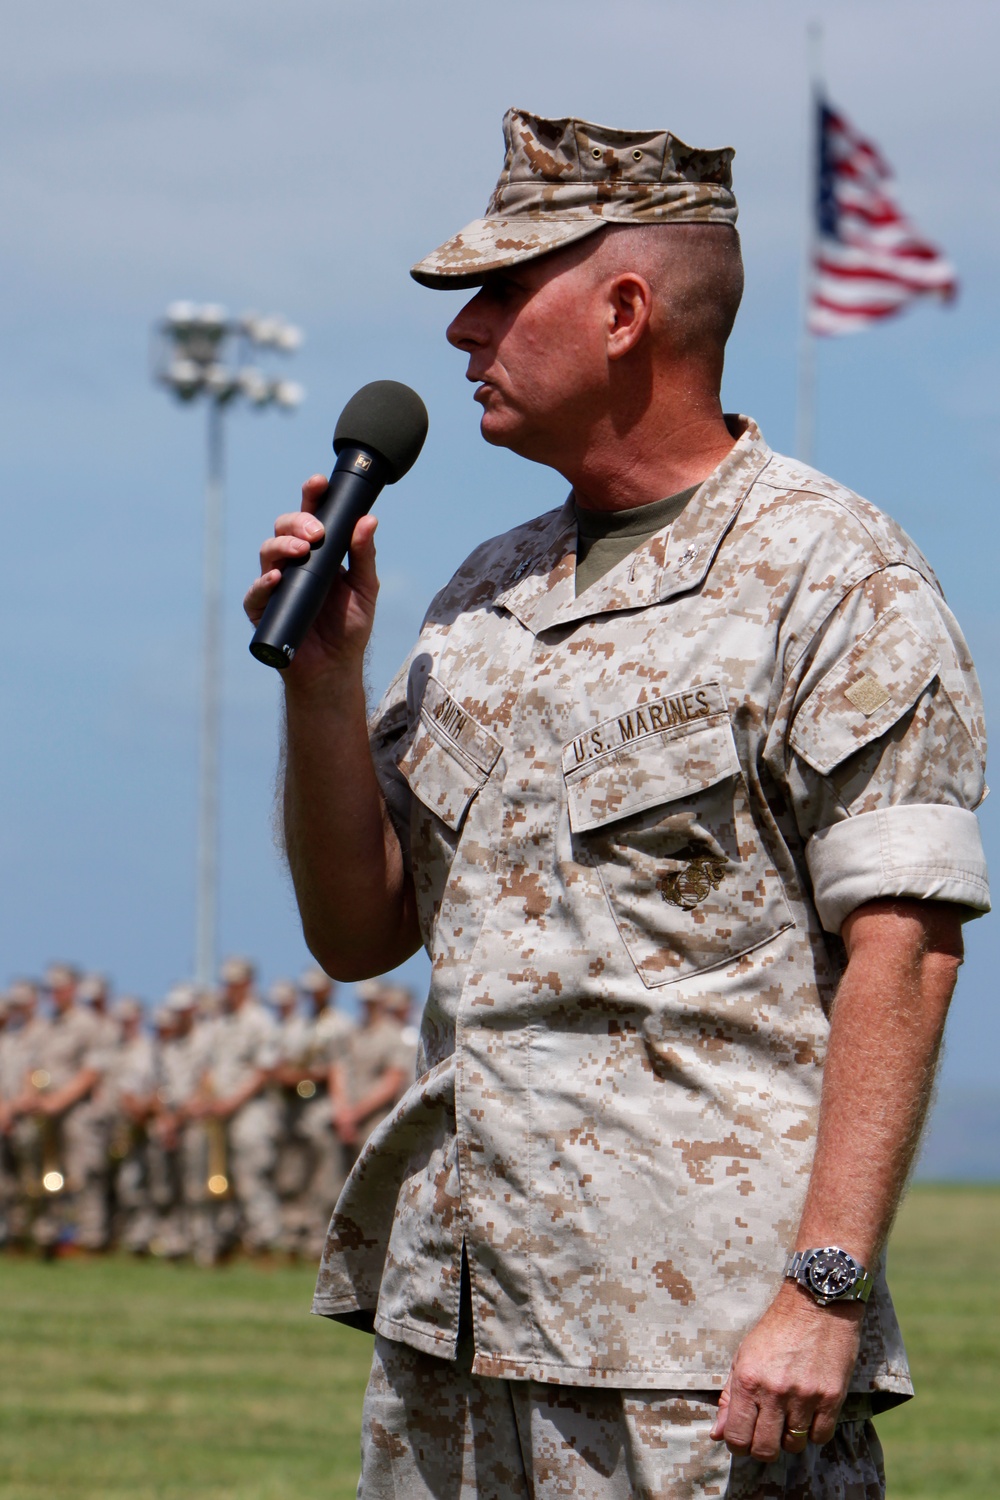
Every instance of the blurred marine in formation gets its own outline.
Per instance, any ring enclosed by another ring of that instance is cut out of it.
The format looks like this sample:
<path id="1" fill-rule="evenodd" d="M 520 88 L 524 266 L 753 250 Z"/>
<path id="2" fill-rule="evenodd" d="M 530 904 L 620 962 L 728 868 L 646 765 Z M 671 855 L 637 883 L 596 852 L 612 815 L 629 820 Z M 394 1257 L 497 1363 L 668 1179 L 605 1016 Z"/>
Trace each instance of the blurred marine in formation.
<path id="1" fill-rule="evenodd" d="M 311 1258 L 321 1254 L 329 1214 L 316 1216 L 316 1204 L 324 1203 L 331 1213 L 346 1176 L 342 1145 L 334 1129 L 330 1103 L 331 1074 L 350 1045 L 354 1026 L 334 1004 L 334 982 L 319 968 L 311 965 L 299 977 L 298 990 L 306 1001 L 307 1012 L 292 1014 L 281 1026 L 281 1058 L 276 1075 L 282 1091 L 283 1122 L 279 1177 L 282 1190 L 282 1243 L 285 1250 Z M 293 997 L 296 988 L 289 984 Z"/>
<path id="2" fill-rule="evenodd" d="M 42 987 L 19 979 L 0 998 L 0 1247 L 17 1244 L 48 1256 L 102 1251 L 114 1245 L 131 1252 L 212 1265 L 233 1252 L 318 1257 L 334 1205 L 361 1142 L 400 1097 L 413 1076 L 415 1033 L 406 1024 L 412 1000 L 408 991 L 374 981 L 363 998 L 364 1024 L 359 1028 L 336 1006 L 334 981 L 313 965 L 294 982 L 278 980 L 269 991 L 270 1009 L 257 996 L 255 965 L 237 956 L 223 963 L 217 991 L 177 984 L 148 1019 L 140 1001 L 127 995 L 114 1002 L 108 979 L 61 963 L 50 966 Z"/>
<path id="3" fill-rule="evenodd" d="M 416 1048 L 404 1033 L 411 1003 L 410 993 L 402 987 L 371 979 L 357 987 L 363 1008 L 362 1025 L 351 1035 L 341 1057 L 334 1062 L 330 1072 L 331 1118 L 343 1149 L 347 1166 L 353 1166 L 371 1132 L 387 1117 L 414 1077 Z"/>

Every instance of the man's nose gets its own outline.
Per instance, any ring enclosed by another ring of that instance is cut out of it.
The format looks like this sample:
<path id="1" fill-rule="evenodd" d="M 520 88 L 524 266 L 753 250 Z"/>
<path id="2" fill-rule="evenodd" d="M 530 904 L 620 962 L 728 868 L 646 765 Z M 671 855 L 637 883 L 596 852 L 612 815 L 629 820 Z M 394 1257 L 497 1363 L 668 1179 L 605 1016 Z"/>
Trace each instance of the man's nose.
<path id="1" fill-rule="evenodd" d="M 447 340 L 452 346 L 467 352 L 477 347 L 481 347 L 487 340 L 488 335 L 482 316 L 482 288 L 460 311 L 449 326 L 446 333 Z"/>

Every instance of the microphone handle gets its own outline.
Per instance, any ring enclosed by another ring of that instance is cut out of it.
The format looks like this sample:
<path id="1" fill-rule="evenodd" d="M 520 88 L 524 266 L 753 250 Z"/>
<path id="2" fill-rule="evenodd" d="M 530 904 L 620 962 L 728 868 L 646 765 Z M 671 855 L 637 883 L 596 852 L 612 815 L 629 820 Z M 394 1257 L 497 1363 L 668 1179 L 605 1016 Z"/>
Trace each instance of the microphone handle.
<path id="1" fill-rule="evenodd" d="M 250 643 L 250 652 L 256 659 L 281 671 L 287 668 L 318 613 L 346 555 L 356 522 L 369 511 L 385 483 L 392 477 L 389 467 L 378 453 L 353 445 L 342 448 L 325 494 L 315 513 L 325 528 L 325 537 L 304 558 L 287 563 Z"/>

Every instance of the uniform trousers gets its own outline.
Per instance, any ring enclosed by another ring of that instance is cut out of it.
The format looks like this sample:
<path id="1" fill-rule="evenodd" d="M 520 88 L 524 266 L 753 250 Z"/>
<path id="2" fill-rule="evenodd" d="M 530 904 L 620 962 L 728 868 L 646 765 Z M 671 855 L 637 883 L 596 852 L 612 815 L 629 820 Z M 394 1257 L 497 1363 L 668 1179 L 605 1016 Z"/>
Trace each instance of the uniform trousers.
<path id="1" fill-rule="evenodd" d="M 657 1391 L 575 1387 L 472 1376 L 472 1339 L 462 1339 L 456 1364 L 376 1336 L 372 1369 L 364 1405 L 359 1500 L 562 1500 L 856 1500 L 884 1500 L 885 1485 L 880 1444 L 870 1421 L 842 1421 L 830 1443 L 765 1465 L 749 1458 L 732 1458 L 724 1445 L 709 1438 L 718 1396 L 694 1391 Z"/>

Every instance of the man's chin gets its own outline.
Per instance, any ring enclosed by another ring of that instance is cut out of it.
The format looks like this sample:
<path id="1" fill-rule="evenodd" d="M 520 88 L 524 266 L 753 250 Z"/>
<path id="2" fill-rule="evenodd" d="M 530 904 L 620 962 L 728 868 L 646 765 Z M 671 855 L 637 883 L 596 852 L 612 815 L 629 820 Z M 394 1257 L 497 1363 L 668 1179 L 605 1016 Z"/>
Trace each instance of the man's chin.
<path id="1" fill-rule="evenodd" d="M 487 410 L 483 414 L 480 424 L 481 435 L 486 442 L 494 446 L 514 448 L 516 436 L 516 424 L 498 419 L 496 415 Z"/>
<path id="2" fill-rule="evenodd" d="M 486 442 L 493 446 L 510 447 L 509 438 L 503 431 L 490 426 L 484 418 L 480 425 L 481 435 Z"/>

